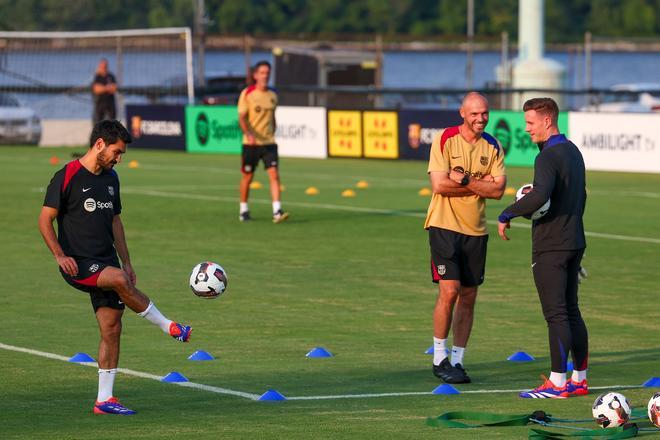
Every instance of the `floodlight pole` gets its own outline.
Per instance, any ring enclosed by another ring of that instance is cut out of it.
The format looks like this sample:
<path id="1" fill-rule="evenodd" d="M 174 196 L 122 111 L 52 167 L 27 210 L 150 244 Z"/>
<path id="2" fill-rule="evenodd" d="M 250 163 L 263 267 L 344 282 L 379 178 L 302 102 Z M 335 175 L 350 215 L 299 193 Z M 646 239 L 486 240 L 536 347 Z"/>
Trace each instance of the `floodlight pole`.
<path id="1" fill-rule="evenodd" d="M 471 89 L 473 84 L 473 55 L 474 25 L 474 0 L 468 0 L 467 9 L 467 50 L 466 73 L 466 85 L 468 89 Z"/>
<path id="2" fill-rule="evenodd" d="M 197 0 L 196 5 L 194 26 L 195 30 L 195 36 L 197 44 L 197 83 L 198 87 L 205 87 L 205 0 Z"/>

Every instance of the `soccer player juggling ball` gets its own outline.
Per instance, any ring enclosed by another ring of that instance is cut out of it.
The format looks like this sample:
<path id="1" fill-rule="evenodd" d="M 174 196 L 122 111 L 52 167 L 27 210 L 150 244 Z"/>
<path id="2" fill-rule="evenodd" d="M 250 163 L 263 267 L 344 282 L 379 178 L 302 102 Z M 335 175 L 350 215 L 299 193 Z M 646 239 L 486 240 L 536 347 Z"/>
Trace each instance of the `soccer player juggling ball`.
<path id="1" fill-rule="evenodd" d="M 95 124 L 91 136 L 89 149 L 83 157 L 69 163 L 55 174 L 48 187 L 38 223 L 40 231 L 46 244 L 54 256 L 63 279 L 73 287 L 89 294 L 100 331 L 100 340 L 98 356 L 99 376 L 98 395 L 92 411 L 97 414 L 109 414 L 130 415 L 136 412 L 123 406 L 113 395 L 113 386 L 118 364 L 123 311 L 126 306 L 159 327 L 167 334 L 182 342 L 187 342 L 191 334 L 191 327 L 174 322 L 163 316 L 150 299 L 136 287 L 136 275 L 132 267 L 120 214 L 122 210 L 118 174 L 113 170 L 114 165 L 120 163 L 131 137 L 125 127 L 117 120 L 104 120 Z M 57 218 L 58 232 L 56 236 L 53 224 Z"/>

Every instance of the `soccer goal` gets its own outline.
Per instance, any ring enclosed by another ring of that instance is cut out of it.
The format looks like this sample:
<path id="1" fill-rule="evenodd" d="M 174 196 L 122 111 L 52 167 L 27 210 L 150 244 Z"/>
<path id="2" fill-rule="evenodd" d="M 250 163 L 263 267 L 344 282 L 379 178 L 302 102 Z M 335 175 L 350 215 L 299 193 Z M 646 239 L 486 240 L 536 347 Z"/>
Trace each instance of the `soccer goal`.
<path id="1" fill-rule="evenodd" d="M 89 118 L 92 113 L 92 99 L 91 86 L 98 63 L 103 58 L 108 60 L 110 72 L 114 74 L 118 83 L 117 106 L 119 117 L 123 116 L 124 103 L 194 103 L 193 63 L 191 33 L 189 28 L 162 28 L 156 29 L 77 32 L 0 32 L 0 94 L 12 95 L 24 106 L 33 108 L 42 119 L 78 119 Z"/>

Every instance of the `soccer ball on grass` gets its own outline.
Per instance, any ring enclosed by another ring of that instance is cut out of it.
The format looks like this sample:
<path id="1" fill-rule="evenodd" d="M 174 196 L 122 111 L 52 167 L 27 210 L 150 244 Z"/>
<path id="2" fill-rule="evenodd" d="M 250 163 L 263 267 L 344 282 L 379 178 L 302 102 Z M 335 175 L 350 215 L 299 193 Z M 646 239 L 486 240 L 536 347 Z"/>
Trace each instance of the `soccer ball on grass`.
<path id="1" fill-rule="evenodd" d="M 613 392 L 608 392 L 598 396 L 593 404 L 592 411 L 593 416 L 597 424 L 603 428 L 619 427 L 627 423 L 630 418 L 631 412 L 631 407 L 626 397 L 619 393 Z"/>
<path id="2" fill-rule="evenodd" d="M 228 280 L 226 272 L 220 265 L 212 262 L 202 262 L 194 267 L 190 276 L 190 286 L 194 294 L 201 298 L 210 299 L 216 298 L 225 292 L 228 284 Z"/>
<path id="3" fill-rule="evenodd" d="M 651 398 L 648 403 L 648 416 L 652 424 L 660 429 L 660 392 L 656 392 Z"/>
<path id="4" fill-rule="evenodd" d="M 537 220 L 546 215 L 550 208 L 550 199 L 548 199 L 542 206 L 529 216 L 524 217 L 533 220 Z M 516 202 L 523 198 L 523 197 L 533 189 L 533 184 L 525 184 L 518 189 L 516 193 L 516 197 L 515 198 Z"/>

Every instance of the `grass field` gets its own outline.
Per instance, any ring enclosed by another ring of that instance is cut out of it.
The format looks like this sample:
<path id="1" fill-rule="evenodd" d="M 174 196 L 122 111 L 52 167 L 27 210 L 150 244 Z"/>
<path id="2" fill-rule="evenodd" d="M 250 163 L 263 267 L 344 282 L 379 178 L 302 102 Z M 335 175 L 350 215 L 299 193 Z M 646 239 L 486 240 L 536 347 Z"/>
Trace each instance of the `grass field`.
<path id="1" fill-rule="evenodd" d="M 561 418 L 589 418 L 594 395 L 560 401 L 518 399 L 516 391 L 540 384 L 538 375 L 549 370 L 546 328 L 530 272 L 530 232 L 528 221 L 516 220 L 506 243 L 498 238 L 492 222 L 485 284 L 481 287 L 474 328 L 464 362 L 474 383 L 458 386 L 460 395 L 431 395 L 440 382 L 431 374 L 431 356 L 423 353 L 432 343 L 432 310 L 437 290 L 430 282 L 427 236 L 421 226 L 429 199 L 416 193 L 428 184 L 423 162 L 282 159 L 283 205 L 292 214 L 288 223 L 272 225 L 266 175 L 261 168 L 256 175 L 265 188 L 251 192 L 252 223 L 238 222 L 239 157 L 130 150 L 117 170 L 122 181 L 123 220 L 139 285 L 168 317 L 194 325 L 192 342 L 181 345 L 129 310 L 125 313 L 120 367 L 160 377 L 174 370 L 213 389 L 187 388 L 129 374 L 118 374 L 114 391 L 126 405 L 139 411 L 135 417 L 95 417 L 91 411 L 97 388 L 97 369 L 13 349 L 9 345 L 67 357 L 81 351 L 96 357 L 98 331 L 88 298 L 65 284 L 37 230 L 37 218 L 50 177 L 79 149 L 0 148 L 0 172 L 2 265 L 0 271 L 0 364 L 0 430 L 2 439 L 339 438 L 527 438 L 528 427 L 441 431 L 425 426 L 425 418 L 457 409 L 519 414 L 541 409 Z M 589 196 L 585 220 L 589 243 L 584 264 L 591 275 L 581 286 L 581 307 L 590 332 L 590 386 L 607 390 L 620 385 L 634 407 L 643 407 L 656 389 L 638 387 L 649 378 L 660 375 L 658 268 L 660 264 L 660 175 L 592 172 L 588 174 Z M 222 298 L 210 302 L 193 297 L 187 284 L 190 268 L 206 258 L 222 264 L 229 274 L 229 289 Z M 509 186 L 516 187 L 531 180 L 531 169 L 508 168 Z M 287 402 L 269 403 L 252 400 L 272 387 L 289 398 Z M 521 349 L 537 357 L 533 363 L 512 363 L 505 358 Z M 212 362 L 191 362 L 186 357 L 199 348 L 218 357 Z M 493 221 L 512 196 L 488 203 L 488 220 Z M 324 346 L 336 356 L 324 360 L 304 357 L 315 346 Z M 354 187 L 357 197 L 341 198 L 341 190 Z M 308 186 L 319 187 L 319 196 L 304 195 Z M 367 180 L 368 189 L 355 189 L 358 180 Z M 247 393 L 245 397 L 223 393 L 222 389 Z M 52 155 L 62 160 L 56 167 L 48 163 Z M 141 166 L 130 170 L 128 161 L 137 160 Z"/>

